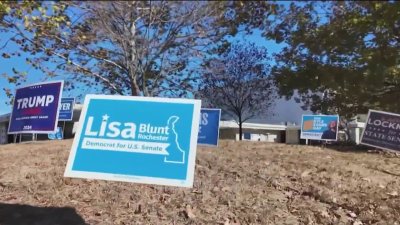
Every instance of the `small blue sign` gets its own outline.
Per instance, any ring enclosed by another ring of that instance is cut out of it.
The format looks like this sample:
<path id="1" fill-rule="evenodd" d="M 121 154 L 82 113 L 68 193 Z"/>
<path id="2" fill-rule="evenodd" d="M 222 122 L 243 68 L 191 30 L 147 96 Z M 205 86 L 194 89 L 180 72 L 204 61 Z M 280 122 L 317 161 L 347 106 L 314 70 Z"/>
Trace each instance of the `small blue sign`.
<path id="1" fill-rule="evenodd" d="M 200 123 L 198 139 L 198 144 L 208 145 L 213 146 L 218 146 L 219 134 L 219 125 L 220 121 L 221 111 L 220 109 L 209 109 L 203 108 L 201 110 Z"/>
<path id="2" fill-rule="evenodd" d="M 79 127 L 73 143 L 64 176 L 73 177 L 120 181 L 188 187 L 193 185 L 195 161 L 201 102 L 201 100 L 122 96 L 100 95 L 87 95 L 84 104 L 79 123 Z"/>
<path id="3" fill-rule="evenodd" d="M 57 127 L 57 132 L 55 133 L 50 133 L 48 134 L 48 138 L 51 140 L 62 140 L 63 138 L 63 131 L 61 127 Z"/>
<path id="4" fill-rule="evenodd" d="M 17 89 L 16 91 L 12 113 L 10 118 L 10 122 L 8 132 L 9 134 L 28 133 L 51 133 L 56 132 L 61 98 L 63 87 L 63 81 L 57 81 L 53 82 L 38 83 Z"/>
<path id="5" fill-rule="evenodd" d="M 338 129 L 339 115 L 303 115 L 302 118 L 301 135 L 301 139 L 324 140 L 337 140 Z"/>
<path id="6" fill-rule="evenodd" d="M 59 121 L 71 121 L 73 118 L 73 112 L 74 108 L 75 98 L 62 98 L 61 101 L 59 116 Z"/>

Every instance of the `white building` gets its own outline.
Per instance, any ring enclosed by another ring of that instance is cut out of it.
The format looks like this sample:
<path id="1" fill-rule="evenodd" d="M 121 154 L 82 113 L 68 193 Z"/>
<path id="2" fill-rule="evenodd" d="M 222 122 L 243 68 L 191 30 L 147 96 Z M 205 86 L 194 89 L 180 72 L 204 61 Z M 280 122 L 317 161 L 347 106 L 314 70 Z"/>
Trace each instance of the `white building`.
<path id="1" fill-rule="evenodd" d="M 7 136 L 8 127 L 8 123 L 10 115 L 10 113 L 8 113 L 0 116 L 0 144 L 4 144 L 9 143 L 8 134 Z"/>
<path id="2" fill-rule="evenodd" d="M 242 140 L 255 141 L 274 142 L 292 144 L 299 144 L 305 141 L 300 139 L 300 126 L 259 123 L 245 122 L 242 127 L 243 131 Z M 0 116 L 0 144 L 11 143 L 15 141 L 32 141 L 32 134 L 25 134 L 16 136 L 12 135 L 7 135 L 10 113 L 6 114 Z M 82 108 L 82 104 L 75 104 L 74 107 L 73 121 L 59 122 L 58 126 L 64 128 L 64 138 L 72 138 L 75 134 Z M 222 139 L 239 140 L 239 125 L 233 120 L 228 121 L 220 121 L 220 133 L 219 138 Z M 365 124 L 360 122 L 352 122 L 349 127 L 352 140 L 359 145 L 360 142 L 361 134 Z M 47 140 L 48 138 L 46 134 L 37 134 L 37 140 Z"/>
<path id="3" fill-rule="evenodd" d="M 281 125 L 258 123 L 243 123 L 242 126 L 243 131 L 242 138 L 244 140 L 257 141 L 276 142 L 285 143 L 285 135 L 286 125 Z M 239 126 L 236 122 L 232 120 L 233 121 L 220 121 L 220 139 L 228 139 L 239 140 Z"/>

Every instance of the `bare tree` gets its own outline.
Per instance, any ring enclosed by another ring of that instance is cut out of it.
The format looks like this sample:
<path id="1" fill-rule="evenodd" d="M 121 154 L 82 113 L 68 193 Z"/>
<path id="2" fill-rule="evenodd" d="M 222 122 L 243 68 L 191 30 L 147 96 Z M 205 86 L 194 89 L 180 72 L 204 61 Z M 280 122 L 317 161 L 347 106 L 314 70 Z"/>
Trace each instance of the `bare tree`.
<path id="1" fill-rule="evenodd" d="M 253 44 L 241 44 L 237 43 L 232 46 L 220 56 L 210 59 L 204 66 L 205 72 L 203 76 L 202 85 L 199 91 L 199 95 L 205 100 L 205 104 L 214 107 L 218 107 L 222 109 L 223 113 L 227 114 L 237 122 L 239 126 L 239 139 L 242 140 L 242 126 L 244 122 L 257 116 L 267 115 L 269 108 L 274 104 L 275 94 L 274 86 L 268 76 L 268 68 L 266 65 L 268 58 L 266 49 L 262 47 L 257 47 Z"/>
<path id="2" fill-rule="evenodd" d="M 210 47 L 219 43 L 225 35 L 236 33 L 235 13 L 228 13 L 234 10 L 236 3 L 232 2 L 181 1 L 119 1 L 77 2 L 29 2 L 1 3 L 1 30 L 13 35 L 10 40 L 16 43 L 21 50 L 30 54 L 25 60 L 35 68 L 42 70 L 51 77 L 63 75 L 67 80 L 66 85 L 71 88 L 75 87 L 77 81 L 82 82 L 88 86 L 101 86 L 104 92 L 121 94 L 140 95 L 150 96 L 155 95 L 169 95 L 182 96 L 191 90 L 191 85 L 194 79 L 192 70 L 196 68 L 204 55 Z M 15 70 L 14 76 L 9 76 L 9 82 L 25 77 Z M 4 57 L 11 57 L 5 53 Z"/>

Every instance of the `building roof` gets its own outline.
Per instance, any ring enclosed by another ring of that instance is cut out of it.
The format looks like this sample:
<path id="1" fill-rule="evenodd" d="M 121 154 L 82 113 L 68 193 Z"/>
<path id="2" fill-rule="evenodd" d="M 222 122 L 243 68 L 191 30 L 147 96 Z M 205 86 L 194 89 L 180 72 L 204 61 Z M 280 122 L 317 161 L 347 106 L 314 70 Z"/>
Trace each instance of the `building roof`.
<path id="1" fill-rule="evenodd" d="M 11 113 L 7 113 L 7 114 L 0 115 L 0 122 L 5 122 L 9 121 L 9 120 Z"/>
<path id="2" fill-rule="evenodd" d="M 243 128 L 246 129 L 256 129 L 273 130 L 277 130 L 282 131 L 286 130 L 286 125 L 267 124 L 265 123 L 243 123 Z M 239 128 L 238 124 L 233 120 L 229 120 L 231 121 L 220 121 L 220 128 Z M 74 116 L 73 120 L 75 121 L 79 121 L 79 119 L 80 113 L 84 105 L 80 104 L 74 104 Z M 11 113 L 7 113 L 9 114 L 0 115 L 0 122 L 4 122 L 9 121 Z"/>
<path id="3" fill-rule="evenodd" d="M 358 114 L 352 118 L 356 119 L 356 122 L 366 122 L 368 114 Z"/>
<path id="4" fill-rule="evenodd" d="M 282 131 L 286 130 L 286 125 L 265 124 L 262 123 L 243 123 L 242 128 L 245 129 L 255 129 L 274 130 L 278 130 Z M 220 121 L 220 128 L 239 128 L 238 124 L 234 121 Z"/>

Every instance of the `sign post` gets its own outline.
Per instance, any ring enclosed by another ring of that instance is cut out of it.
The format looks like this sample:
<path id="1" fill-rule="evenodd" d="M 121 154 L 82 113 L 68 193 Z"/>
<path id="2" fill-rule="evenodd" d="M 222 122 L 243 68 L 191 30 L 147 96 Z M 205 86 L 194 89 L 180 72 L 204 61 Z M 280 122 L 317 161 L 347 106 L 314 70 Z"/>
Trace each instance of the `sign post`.
<path id="1" fill-rule="evenodd" d="M 198 144 L 205 145 L 214 146 L 218 146 L 219 134 L 219 126 L 221 114 L 221 109 L 212 109 L 202 108 L 201 110 L 200 123 L 198 139 Z"/>
<path id="2" fill-rule="evenodd" d="M 9 123 L 8 134 L 18 134 L 27 133 L 33 134 L 35 133 L 48 134 L 56 131 L 60 104 L 63 87 L 63 81 L 55 81 L 53 82 L 47 82 L 39 83 L 19 88 L 16 90 L 14 103 Z"/>
<path id="3" fill-rule="evenodd" d="M 84 104 L 79 123 L 79 127 L 74 139 L 64 176 L 93 179 L 99 179 L 130 182 L 188 187 L 193 187 L 195 159 L 200 115 L 201 100 L 188 99 L 158 98 L 123 96 L 97 95 L 87 95 Z"/>

